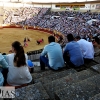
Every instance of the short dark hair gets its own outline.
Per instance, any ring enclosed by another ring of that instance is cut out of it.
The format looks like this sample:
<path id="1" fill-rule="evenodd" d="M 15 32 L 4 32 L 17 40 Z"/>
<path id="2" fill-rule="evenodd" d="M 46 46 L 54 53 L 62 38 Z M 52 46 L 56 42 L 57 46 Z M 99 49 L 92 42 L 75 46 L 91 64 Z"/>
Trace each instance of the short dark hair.
<path id="1" fill-rule="evenodd" d="M 81 37 L 79 36 L 74 37 L 77 39 L 81 39 Z"/>
<path id="2" fill-rule="evenodd" d="M 100 44 L 100 40 L 97 36 L 93 38 L 95 42 L 98 42 L 96 43 Z"/>
<path id="3" fill-rule="evenodd" d="M 6 53 L 2 53 L 2 55 L 6 55 Z"/>
<path id="4" fill-rule="evenodd" d="M 67 38 L 69 42 L 74 40 L 74 38 L 72 34 L 68 34 L 67 37 Z"/>
<path id="5" fill-rule="evenodd" d="M 55 42 L 55 37 L 51 35 L 51 36 L 48 37 L 48 41 L 49 43 L 54 42 Z"/>

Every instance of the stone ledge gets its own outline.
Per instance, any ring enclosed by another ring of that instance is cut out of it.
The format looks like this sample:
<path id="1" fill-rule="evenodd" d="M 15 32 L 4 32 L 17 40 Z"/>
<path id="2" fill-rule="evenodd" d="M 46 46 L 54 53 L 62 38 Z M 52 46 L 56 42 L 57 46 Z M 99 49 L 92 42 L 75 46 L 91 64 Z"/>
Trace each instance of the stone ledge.
<path id="1" fill-rule="evenodd" d="M 91 70 L 92 69 L 97 72 L 100 73 L 100 64 L 96 64 L 98 65 L 91 66 Z"/>
<path id="2" fill-rule="evenodd" d="M 13 100 L 50 100 L 48 95 L 43 87 L 41 83 L 37 83 L 32 85 L 31 85 L 17 89 L 15 90 L 16 94 L 16 98 Z"/>
<path id="3" fill-rule="evenodd" d="M 69 86 L 73 83 L 75 83 L 83 80 L 90 77 L 96 75 L 97 74 L 99 74 L 93 71 L 88 69 L 89 70 L 86 70 L 72 74 L 69 75 L 64 77 L 50 82 L 46 84 L 44 84 L 44 88 L 45 88 L 47 92 L 50 97 L 50 98 L 54 99 L 54 91 L 65 88 L 68 86 Z"/>
<path id="4" fill-rule="evenodd" d="M 67 69 L 69 70 L 65 70 L 60 72 L 56 72 L 49 75 L 46 75 L 38 79 L 34 80 L 36 82 L 42 82 L 42 84 L 48 83 L 52 81 L 66 76 L 77 72 L 76 70 L 72 69 Z"/>
<path id="5" fill-rule="evenodd" d="M 88 100 L 100 100 L 100 93 L 91 98 Z"/>
<path id="6" fill-rule="evenodd" d="M 95 95 L 99 93 L 100 91 L 100 81 L 99 77 L 100 79 L 100 74 L 99 74 L 97 75 L 96 75 L 87 79 L 84 80 L 77 83 L 73 83 L 72 85 L 66 87 L 66 88 L 56 91 L 55 94 L 56 100 L 90 100 L 88 99 Z M 97 98 L 96 100 L 98 100 Z"/>
<path id="7" fill-rule="evenodd" d="M 98 56 L 94 58 L 94 62 L 95 61 L 98 63 L 100 63 L 100 56 Z"/>

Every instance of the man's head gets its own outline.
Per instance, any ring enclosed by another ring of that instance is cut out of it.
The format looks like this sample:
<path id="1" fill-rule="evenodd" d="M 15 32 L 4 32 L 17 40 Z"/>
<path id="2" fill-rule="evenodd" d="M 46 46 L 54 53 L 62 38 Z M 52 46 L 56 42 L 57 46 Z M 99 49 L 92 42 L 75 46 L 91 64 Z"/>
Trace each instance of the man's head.
<path id="1" fill-rule="evenodd" d="M 55 42 L 55 37 L 53 36 L 49 36 L 48 38 L 48 42 L 51 43 L 51 42 Z"/>
<path id="2" fill-rule="evenodd" d="M 100 45 L 100 40 L 97 36 L 95 37 L 94 37 L 92 42 L 94 46 L 96 46 Z"/>
<path id="3" fill-rule="evenodd" d="M 81 37 L 80 36 L 76 36 L 75 39 L 77 41 L 81 39 Z"/>
<path id="4" fill-rule="evenodd" d="M 72 34 L 68 34 L 67 36 L 68 42 L 75 40 L 74 39 L 73 35 Z"/>

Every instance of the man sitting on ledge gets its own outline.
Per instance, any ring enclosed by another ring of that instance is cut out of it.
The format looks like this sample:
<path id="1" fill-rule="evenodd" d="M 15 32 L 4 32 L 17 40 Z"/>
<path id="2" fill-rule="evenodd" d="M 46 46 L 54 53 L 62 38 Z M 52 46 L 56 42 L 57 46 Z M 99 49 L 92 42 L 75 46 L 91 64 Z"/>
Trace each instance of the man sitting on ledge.
<path id="1" fill-rule="evenodd" d="M 45 65 L 49 67 L 49 68 L 53 70 L 57 70 L 63 67 L 64 65 L 63 55 L 62 50 L 60 44 L 56 43 L 55 41 L 55 37 L 53 36 L 49 36 L 48 39 L 49 44 L 44 47 L 44 49 L 41 54 L 40 58 L 40 62 L 41 70 L 45 70 Z"/>
<path id="2" fill-rule="evenodd" d="M 67 64 L 71 67 L 79 67 L 84 64 L 84 62 L 81 50 L 79 45 L 75 40 L 74 42 L 74 38 L 72 34 L 68 34 L 67 36 L 68 42 L 65 47 L 63 57 L 64 55 L 64 59 Z"/>
<path id="3" fill-rule="evenodd" d="M 81 51 L 84 59 L 84 63 L 86 63 L 91 62 L 94 58 L 94 49 L 92 43 L 93 42 L 89 42 L 84 39 L 83 38 L 82 40 L 80 36 L 76 36 L 76 40 L 77 42 L 80 46 Z"/>

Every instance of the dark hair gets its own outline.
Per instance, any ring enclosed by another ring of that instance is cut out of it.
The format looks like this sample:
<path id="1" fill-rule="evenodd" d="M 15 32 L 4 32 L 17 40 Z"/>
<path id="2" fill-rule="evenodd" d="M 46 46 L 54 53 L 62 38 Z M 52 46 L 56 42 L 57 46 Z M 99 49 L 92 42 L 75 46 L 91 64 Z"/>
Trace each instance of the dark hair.
<path id="1" fill-rule="evenodd" d="M 51 42 L 55 42 L 55 37 L 53 36 L 49 36 L 48 38 L 48 42 L 51 43 Z"/>
<path id="2" fill-rule="evenodd" d="M 6 53 L 2 53 L 2 55 L 6 55 Z"/>
<path id="3" fill-rule="evenodd" d="M 67 38 L 69 42 L 74 40 L 74 38 L 72 34 L 68 34 L 67 37 Z"/>
<path id="4" fill-rule="evenodd" d="M 12 47 L 15 49 L 16 53 L 16 55 L 14 57 L 14 62 L 16 65 L 16 67 L 20 67 L 26 65 L 26 60 L 23 47 L 22 47 L 20 42 L 16 41 L 12 43 Z"/>
<path id="5" fill-rule="evenodd" d="M 79 40 L 80 39 L 82 38 L 79 36 L 74 37 Z"/>
<path id="6" fill-rule="evenodd" d="M 95 42 L 98 42 L 96 43 L 100 44 L 100 40 L 97 36 L 93 38 Z"/>

